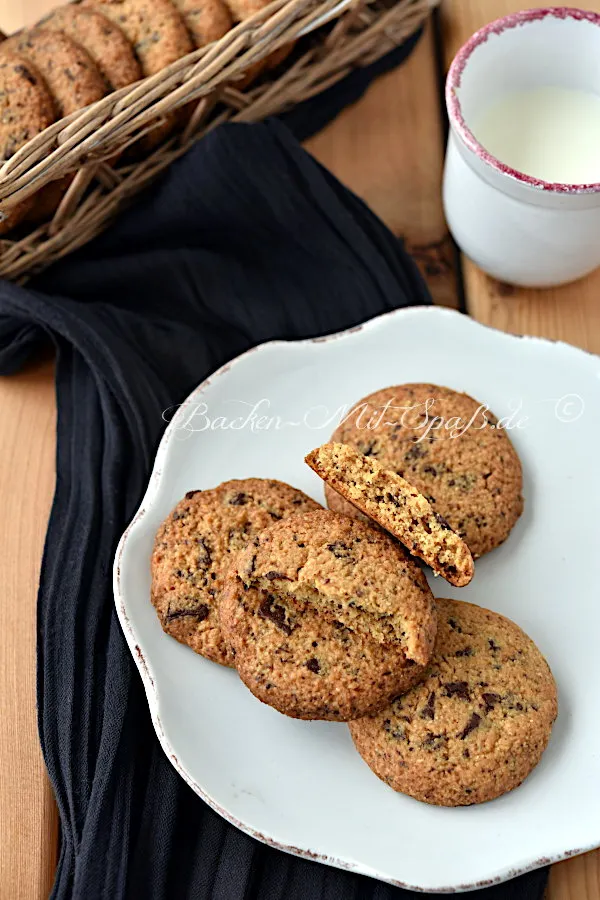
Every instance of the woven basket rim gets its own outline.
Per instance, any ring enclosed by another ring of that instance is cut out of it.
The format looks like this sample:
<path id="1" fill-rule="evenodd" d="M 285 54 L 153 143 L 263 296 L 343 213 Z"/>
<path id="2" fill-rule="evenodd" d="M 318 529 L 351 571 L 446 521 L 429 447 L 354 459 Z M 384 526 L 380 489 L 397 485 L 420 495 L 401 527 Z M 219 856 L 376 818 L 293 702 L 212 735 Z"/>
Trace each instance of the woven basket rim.
<path id="1" fill-rule="evenodd" d="M 69 173 L 66 189 L 47 220 L 24 225 L 0 240 L 0 276 L 22 282 L 100 234 L 121 209 L 204 136 L 224 122 L 251 123 L 279 114 L 329 88 L 357 68 L 370 65 L 416 32 L 440 0 L 277 0 L 231 30 L 219 41 L 179 59 L 160 73 L 125 87 L 55 123 L 23 147 L 0 167 L 0 203 L 4 210 Z M 261 77 L 250 82 L 243 80 L 250 67 L 282 47 L 296 47 L 285 63 L 272 70 L 263 66 Z M 185 113 L 176 120 L 182 127 L 157 131 L 162 124 L 174 123 L 173 111 L 185 106 Z M 140 138 L 150 133 L 151 144 L 139 145 Z M 134 155 L 124 151 L 136 142 Z M 322 29 L 325 15 L 330 24 Z"/>
<path id="2" fill-rule="evenodd" d="M 228 31 L 221 39 L 181 57 L 159 72 L 110 93 L 101 99 L 54 122 L 24 145 L 0 167 L 0 203 L 4 212 L 39 190 L 46 183 L 75 169 L 78 163 L 86 161 L 110 134 L 111 129 L 127 136 L 128 126 L 133 121 L 137 112 L 148 112 L 148 117 L 165 115 L 164 106 L 174 110 L 217 89 L 230 78 L 267 56 L 285 42 L 276 40 L 294 24 L 302 23 L 294 39 L 305 36 L 338 17 L 358 0 L 273 0 L 270 4 Z M 75 148 L 69 168 L 54 169 L 63 156 Z M 192 88 L 184 90 L 192 81 Z"/>

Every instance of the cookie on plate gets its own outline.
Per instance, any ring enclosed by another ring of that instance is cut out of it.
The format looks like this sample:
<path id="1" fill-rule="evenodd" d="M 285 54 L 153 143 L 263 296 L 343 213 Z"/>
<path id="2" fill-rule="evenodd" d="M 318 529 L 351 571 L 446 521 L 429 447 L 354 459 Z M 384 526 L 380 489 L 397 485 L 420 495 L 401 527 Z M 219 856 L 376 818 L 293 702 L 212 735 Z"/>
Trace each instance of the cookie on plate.
<path id="1" fill-rule="evenodd" d="M 111 90 L 116 90 L 133 83 L 142 78 L 142 70 L 131 45 L 122 31 L 110 19 L 93 9 L 73 4 L 69 4 L 55 9 L 39 22 L 41 28 L 62 32 L 85 49 L 96 65 Z"/>
<path id="2" fill-rule="evenodd" d="M 6 51 L 4 42 L 0 51 L 0 161 L 8 160 L 21 146 L 54 122 L 56 113 L 51 96 L 38 70 L 27 59 L 22 56 Z M 29 198 L 6 211 L 6 215 L 0 222 L 0 235 L 7 233 L 23 219 L 31 206 L 33 199 Z"/>
<path id="3" fill-rule="evenodd" d="M 469 805 L 491 800 L 518 786 L 539 762 L 546 747 L 557 712 L 556 685 L 546 660 L 530 638 L 512 621 L 496 613 L 462 601 L 437 599 L 439 625 L 435 652 L 425 680 L 375 715 L 352 723 L 349 727 L 357 750 L 375 774 L 395 790 L 430 804 L 449 806 Z"/>
<path id="4" fill-rule="evenodd" d="M 399 644 L 385 644 L 354 632 L 329 616 L 325 616 L 312 604 L 243 585 L 242 579 L 229 574 L 220 604 L 220 617 L 223 633 L 233 650 L 235 664 L 241 679 L 257 698 L 287 715 L 295 718 L 347 721 L 376 710 L 417 683 L 425 675 L 426 667 L 409 663 Z"/>
<path id="5" fill-rule="evenodd" d="M 106 94 L 106 86 L 103 78 L 88 53 L 68 36 L 57 31 L 48 31 L 41 29 L 20 32 L 5 41 L 0 48 L 1 55 L 9 50 L 22 56 L 35 66 L 41 74 L 53 98 L 59 117 L 63 117 L 100 99 Z"/>
<path id="6" fill-rule="evenodd" d="M 193 44 L 181 16 L 170 0 L 83 0 L 83 7 L 95 9 L 115 24 L 125 35 L 133 47 L 141 64 L 144 76 L 153 75 L 193 50 Z"/>
<path id="7" fill-rule="evenodd" d="M 415 555 L 422 559 L 454 586 L 464 586 L 471 581 L 474 570 L 472 555 L 465 542 L 452 531 L 448 523 L 432 506 L 430 502 L 403 478 L 380 464 L 374 456 L 367 457 L 347 444 L 328 443 L 310 452 L 305 458 L 306 463 L 331 487 L 341 496 L 397 538 Z"/>
<path id="8" fill-rule="evenodd" d="M 191 36 L 196 48 L 201 48 L 212 42 L 222 38 L 234 25 L 228 8 L 222 0 L 172 0 L 181 16 Z"/>
<path id="9" fill-rule="evenodd" d="M 298 490 L 279 481 L 250 478 L 225 482 L 215 489 L 189 492 L 161 525 L 156 536 L 152 560 L 152 600 L 164 630 L 199 653 L 216 662 L 232 666 L 231 658 L 222 637 L 218 617 L 218 605 L 225 575 L 233 556 L 272 522 L 303 512 L 320 508 L 316 502 Z"/>
<path id="10" fill-rule="evenodd" d="M 318 613 L 365 637 L 397 646 L 407 658 L 419 664 L 426 664 L 431 656 L 436 629 L 436 617 L 432 594 L 422 571 L 397 542 L 388 535 L 361 522 L 321 509 L 273 525 L 257 537 L 236 562 L 236 574 L 245 587 L 315 607 Z"/>
<path id="11" fill-rule="evenodd" d="M 428 499 L 435 510 L 466 543 L 475 559 L 495 548 L 507 538 L 523 509 L 521 463 L 504 428 L 496 427 L 497 421 L 484 405 L 465 394 L 431 384 L 406 384 L 380 390 L 364 398 L 356 404 L 333 434 L 332 441 L 350 445 L 403 477 Z M 354 516 L 362 515 L 332 488 L 326 487 L 327 504 L 333 510 Z"/>

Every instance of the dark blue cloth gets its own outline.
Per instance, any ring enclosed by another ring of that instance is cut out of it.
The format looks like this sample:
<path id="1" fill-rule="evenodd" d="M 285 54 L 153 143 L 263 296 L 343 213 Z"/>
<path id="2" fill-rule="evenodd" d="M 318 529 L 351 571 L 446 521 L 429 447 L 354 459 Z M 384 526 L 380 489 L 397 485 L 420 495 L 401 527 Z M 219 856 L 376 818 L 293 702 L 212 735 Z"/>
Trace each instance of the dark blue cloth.
<path id="1" fill-rule="evenodd" d="M 286 855 L 256 842 L 222 820 L 187 787 L 163 754 L 153 731 L 142 686 L 112 607 L 111 566 L 116 543 L 142 498 L 163 424 L 161 411 L 178 403 L 215 368 L 254 344 L 274 338 L 302 338 L 347 328 L 396 307 L 431 302 L 419 272 L 400 244 L 367 207 L 310 158 L 282 124 L 224 126 L 204 139 L 107 233 L 24 288 L 0 282 L 0 374 L 16 372 L 50 340 L 56 350 L 57 430 L 57 486 L 46 539 L 38 603 L 38 718 L 43 753 L 60 810 L 61 848 L 53 898 L 174 900 L 341 900 L 400 900 L 407 893 L 378 882 Z M 488 900 L 541 899 L 546 874 L 542 872 L 472 896 Z"/>

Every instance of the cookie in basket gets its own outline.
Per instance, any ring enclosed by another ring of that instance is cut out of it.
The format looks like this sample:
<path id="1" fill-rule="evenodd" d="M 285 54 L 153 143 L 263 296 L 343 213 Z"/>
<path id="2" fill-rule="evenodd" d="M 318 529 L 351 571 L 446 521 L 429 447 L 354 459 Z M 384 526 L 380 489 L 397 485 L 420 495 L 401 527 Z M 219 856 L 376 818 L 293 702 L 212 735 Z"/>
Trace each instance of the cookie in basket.
<path id="1" fill-rule="evenodd" d="M 67 115 L 102 98 L 107 92 L 105 81 L 86 50 L 62 32 L 37 29 L 22 31 L 8 39 L 0 48 L 0 57 L 8 47 L 23 56 L 38 68 L 51 93 L 59 118 Z M 42 187 L 34 196 L 26 214 L 27 221 L 36 224 L 52 217 L 73 179 L 71 174 Z"/>
<path id="2" fill-rule="evenodd" d="M 3 44 L 0 53 L 0 107 L 2 111 L 0 118 L 0 161 L 8 160 L 25 143 L 54 122 L 56 116 L 53 100 L 38 70 L 24 57 L 6 51 Z M 7 232 L 22 220 L 33 202 L 31 197 L 7 211 L 7 215 L 0 223 L 0 235 Z"/>
<path id="3" fill-rule="evenodd" d="M 190 35 L 180 14 L 170 0 L 83 0 L 83 7 L 97 10 L 121 29 L 129 40 L 140 62 L 143 76 L 154 75 L 194 49 Z M 177 127 L 178 119 L 176 112 L 157 119 L 154 127 L 131 148 L 127 155 L 134 159 L 149 153 L 166 140 Z"/>
<path id="4" fill-rule="evenodd" d="M 236 560 L 230 572 L 220 612 L 223 634 L 235 653 L 235 665 L 244 683 L 260 700 L 293 717 L 345 720 L 363 715 L 403 691 L 429 661 L 436 632 L 436 615 L 433 599 L 423 573 L 393 538 L 358 521 L 320 509 L 273 524 L 256 538 Z"/>
<path id="5" fill-rule="evenodd" d="M 116 90 L 142 79 L 142 70 L 131 45 L 123 32 L 108 18 L 92 8 L 84 8 L 78 5 L 70 4 L 58 8 L 41 20 L 39 24 L 44 29 L 58 31 L 65 34 L 85 49 L 96 65 L 111 90 Z"/>
<path id="6" fill-rule="evenodd" d="M 144 76 L 153 75 L 193 50 L 193 45 L 189 34 L 181 16 L 170 0 L 83 0 L 83 7 L 95 9 L 110 20 L 126 35 L 139 59 Z"/>
<path id="7" fill-rule="evenodd" d="M 398 644 L 381 643 L 364 635 L 359 635 L 332 618 L 323 615 L 311 604 L 245 586 L 240 579 L 228 575 L 220 605 L 220 618 L 224 635 L 235 651 L 235 664 L 243 681 L 256 697 L 286 715 L 296 718 L 348 721 L 376 710 L 417 683 L 425 675 L 426 667 L 409 663 Z"/>
<path id="8" fill-rule="evenodd" d="M 342 497 L 402 542 L 414 556 L 418 556 L 451 584 L 461 587 L 471 582 L 474 571 L 472 555 L 466 543 L 454 533 L 443 517 L 435 511 L 430 502 L 403 478 L 380 464 L 375 457 L 365 455 L 345 444 L 328 443 L 310 452 L 305 458 L 306 463 L 332 488 Z"/>
<path id="9" fill-rule="evenodd" d="M 517 787 L 537 765 L 547 745 L 557 712 L 557 690 L 548 664 L 531 639 L 511 620 L 475 605 L 456 600 L 436 599 L 439 620 L 436 648 L 426 679 L 375 715 L 349 724 L 356 748 L 373 772 L 393 789 L 427 803 L 444 806 L 464 806 L 493 799 Z"/>
<path id="10" fill-rule="evenodd" d="M 403 477 L 428 499 L 433 508 L 466 543 L 475 558 L 495 548 L 507 538 L 523 509 L 521 463 L 504 428 L 496 427 L 497 421 L 485 405 L 465 394 L 437 385 L 418 383 L 384 388 L 360 400 L 346 416 L 331 438 L 333 442 L 347 444 Z M 353 516 L 361 516 L 357 509 L 327 485 L 325 492 L 329 508 Z"/>
<path id="11" fill-rule="evenodd" d="M 0 56 L 9 50 L 24 57 L 36 67 L 43 77 L 50 91 L 57 109 L 58 117 L 63 117 L 102 98 L 106 93 L 106 86 L 103 78 L 91 58 L 85 50 L 66 35 L 56 31 L 47 31 L 43 29 L 35 29 L 30 31 L 23 31 L 7 39 L 0 48 Z"/>
<path id="12" fill-rule="evenodd" d="M 191 36 L 196 48 L 201 48 L 223 37 L 234 25 L 228 8 L 222 0 L 171 0 L 180 14 Z"/>
<path id="13" fill-rule="evenodd" d="M 225 482 L 215 489 L 189 492 L 162 524 L 157 534 L 152 559 L 152 600 L 163 628 L 169 634 L 215 662 L 233 665 L 222 637 L 218 617 L 218 605 L 225 574 L 235 553 L 242 549 L 272 522 L 303 512 L 320 508 L 319 504 L 298 490 L 279 481 L 252 478 Z"/>

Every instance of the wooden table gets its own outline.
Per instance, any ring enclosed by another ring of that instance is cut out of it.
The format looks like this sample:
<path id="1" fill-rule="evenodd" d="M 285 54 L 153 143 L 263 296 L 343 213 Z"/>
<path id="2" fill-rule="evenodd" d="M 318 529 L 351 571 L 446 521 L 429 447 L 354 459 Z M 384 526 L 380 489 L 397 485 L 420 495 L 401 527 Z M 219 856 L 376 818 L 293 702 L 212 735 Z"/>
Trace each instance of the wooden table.
<path id="1" fill-rule="evenodd" d="M 519 8 L 519 0 L 444 0 L 440 13 L 406 66 L 380 79 L 358 103 L 307 144 L 308 149 L 369 204 L 396 234 L 403 236 L 419 262 L 437 303 L 463 308 L 480 321 L 508 331 L 559 338 L 600 354 L 600 272 L 575 285 L 547 291 L 526 291 L 493 281 L 467 260 L 457 259 L 444 222 L 440 197 L 444 142 L 441 76 L 460 44 L 483 23 Z M 35 620 L 36 588 L 45 529 L 54 486 L 55 412 L 52 363 L 48 359 L 17 376 L 0 380 L 0 578 L 3 588 L 0 600 L 0 806 L 3 832 L 0 841 L 0 897 L 16 900 L 37 900 L 48 896 L 56 861 L 58 828 L 56 808 L 45 773 L 37 738 L 35 707 Z M 547 900 L 600 900 L 600 850 L 553 866 Z M 8 32 L 34 20 L 54 3 L 50 0 L 0 0 L 0 27 Z M 600 2 L 579 4 L 600 10 Z"/>

